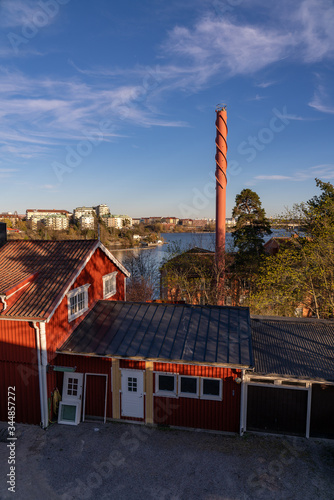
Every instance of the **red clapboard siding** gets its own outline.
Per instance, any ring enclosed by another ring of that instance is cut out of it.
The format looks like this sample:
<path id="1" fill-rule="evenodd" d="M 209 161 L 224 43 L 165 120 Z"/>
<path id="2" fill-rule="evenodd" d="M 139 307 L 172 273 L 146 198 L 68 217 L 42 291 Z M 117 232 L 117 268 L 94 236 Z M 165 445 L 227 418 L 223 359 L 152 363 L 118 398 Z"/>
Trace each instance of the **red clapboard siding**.
<path id="1" fill-rule="evenodd" d="M 241 376 L 241 371 L 222 368 L 198 366 L 194 365 L 183 365 L 163 363 L 154 363 L 154 370 L 156 371 L 177 373 L 183 375 L 220 378 L 223 379 L 223 397 L 222 401 L 214 401 L 197 398 L 188 398 L 182 397 L 174 398 L 170 398 L 154 396 L 154 423 L 162 425 L 168 425 L 216 430 L 231 432 L 238 432 L 239 428 L 240 414 L 240 401 L 241 389 L 240 385 L 235 382 L 235 378 Z"/>
<path id="2" fill-rule="evenodd" d="M 0 326 L 0 360 L 22 363 L 37 363 L 35 330 L 32 324 L 27 322 L 18 322 L 9 320 L 7 321 L 1 321 Z"/>
<path id="3" fill-rule="evenodd" d="M 112 418 L 112 399 L 111 372 L 112 362 L 110 358 L 100 358 L 85 356 L 73 356 L 58 354 L 56 358 L 53 360 L 53 364 L 59 366 L 76 367 L 76 372 L 85 374 L 86 373 L 98 373 L 108 375 L 107 400 L 107 418 Z M 104 413 L 105 381 L 105 377 L 96 377 L 95 386 L 92 380 L 94 378 L 89 376 L 86 393 L 86 414 L 100 416 L 100 413 L 91 413 L 93 408 L 99 409 L 99 412 L 103 406 L 102 416 Z M 56 386 L 62 392 L 63 378 L 63 373 L 59 372 L 51 372 L 50 381 L 48 385 L 48 398 Z M 58 385 L 52 386 L 55 382 Z M 103 389 L 101 388 L 103 380 Z"/>
<path id="4" fill-rule="evenodd" d="M 89 310 L 99 300 L 103 299 L 103 284 L 102 277 L 107 274 L 117 271 L 118 272 L 116 281 L 117 291 L 115 295 L 107 300 L 124 300 L 124 287 L 125 285 L 123 273 L 118 269 L 100 249 L 97 249 L 70 289 L 71 290 L 86 284 L 90 283 L 91 285 L 88 290 L 89 302 Z M 85 315 L 81 316 L 74 321 L 68 322 L 68 304 L 67 297 L 64 298 L 51 319 L 49 324 L 47 324 L 47 335 L 48 353 L 49 361 L 51 361 L 55 355 L 55 350 L 62 345 L 72 331 L 83 319 Z"/>
<path id="5" fill-rule="evenodd" d="M 39 424 L 41 419 L 39 390 L 38 369 L 36 364 L 6 362 L 0 361 L 0 392 L 1 396 L 0 401 L 0 421 L 8 421 L 7 401 L 8 387 L 15 387 L 15 422 L 20 423 L 35 424 Z"/>

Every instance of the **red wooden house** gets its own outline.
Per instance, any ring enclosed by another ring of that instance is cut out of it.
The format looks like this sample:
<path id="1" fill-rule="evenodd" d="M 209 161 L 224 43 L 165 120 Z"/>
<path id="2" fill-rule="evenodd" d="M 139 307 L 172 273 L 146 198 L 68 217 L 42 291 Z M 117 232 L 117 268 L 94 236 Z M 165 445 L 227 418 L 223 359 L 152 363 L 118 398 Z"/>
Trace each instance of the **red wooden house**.
<path id="1" fill-rule="evenodd" d="M 79 397 L 80 389 L 83 383 L 83 419 L 89 417 L 127 421 L 137 421 L 141 423 L 234 432 L 239 432 L 243 384 L 241 383 L 246 370 L 252 366 L 251 340 L 249 310 L 244 308 L 174 304 L 99 301 L 86 317 L 58 350 L 58 354 L 54 361 L 56 365 L 66 366 L 75 371 L 70 374 L 64 374 L 63 397 L 69 395 L 68 408 L 61 417 L 64 423 L 74 422 L 75 410 L 75 396 Z M 58 373 L 57 385 L 61 387 L 63 374 Z M 73 395 L 73 383 L 78 389 L 77 394 Z"/>
<path id="2" fill-rule="evenodd" d="M 46 428 L 50 415 L 50 396 L 55 387 L 55 372 L 47 368 L 54 362 L 56 348 L 64 342 L 75 328 L 100 299 L 117 300 L 125 300 L 125 280 L 129 273 L 99 241 L 86 240 L 74 241 L 21 241 L 6 242 L 0 249 L 0 420 L 7 420 L 7 404 L 6 395 L 9 387 L 15 387 L 16 401 L 16 422 L 40 424 Z"/>

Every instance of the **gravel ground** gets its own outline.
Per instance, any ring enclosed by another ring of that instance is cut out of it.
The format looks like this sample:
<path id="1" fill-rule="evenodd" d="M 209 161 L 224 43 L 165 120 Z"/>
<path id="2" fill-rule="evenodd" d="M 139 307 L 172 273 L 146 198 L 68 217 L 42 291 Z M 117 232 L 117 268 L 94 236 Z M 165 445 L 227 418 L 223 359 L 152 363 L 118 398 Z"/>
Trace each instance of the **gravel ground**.
<path id="1" fill-rule="evenodd" d="M 46 432 L 35 426 L 17 425 L 15 457 L 15 494 L 8 491 L 9 453 L 8 443 L 0 442 L 0 499 L 12 498 L 30 500 L 112 499 L 141 500 L 190 500 L 194 499 L 219 500 L 283 499 L 288 500 L 334 500 L 334 441 L 258 435 L 235 436 L 173 430 L 154 429 L 142 426 L 116 423 L 99 424 L 95 423 L 82 423 L 78 426 L 53 425 Z"/>

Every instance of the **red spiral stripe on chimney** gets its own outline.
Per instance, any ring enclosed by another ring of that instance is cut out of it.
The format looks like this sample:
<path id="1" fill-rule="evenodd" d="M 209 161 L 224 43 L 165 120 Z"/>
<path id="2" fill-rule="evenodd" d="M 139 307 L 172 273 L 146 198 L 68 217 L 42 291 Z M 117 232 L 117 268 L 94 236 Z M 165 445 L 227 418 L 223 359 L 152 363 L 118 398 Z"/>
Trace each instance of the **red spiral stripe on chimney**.
<path id="1" fill-rule="evenodd" d="M 216 170 L 215 174 L 216 180 L 216 255 L 217 263 L 224 260 L 225 240 L 226 203 L 226 192 L 227 178 L 226 174 L 227 166 L 227 161 L 226 157 L 227 153 L 227 143 L 226 139 L 228 131 L 227 126 L 227 120 L 226 105 L 216 107 L 216 154 L 215 158 L 216 162 Z"/>

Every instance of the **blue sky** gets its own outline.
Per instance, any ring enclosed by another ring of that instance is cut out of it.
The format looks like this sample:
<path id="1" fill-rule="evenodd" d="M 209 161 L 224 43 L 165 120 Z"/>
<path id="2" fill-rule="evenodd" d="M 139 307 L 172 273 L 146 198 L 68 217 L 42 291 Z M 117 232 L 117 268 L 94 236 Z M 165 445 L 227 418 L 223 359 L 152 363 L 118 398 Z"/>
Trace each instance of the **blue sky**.
<path id="1" fill-rule="evenodd" d="M 132 216 L 165 215 L 183 217 L 215 217 L 214 173 L 215 169 L 215 108 L 218 103 L 226 103 L 228 116 L 228 161 L 227 216 L 231 215 L 235 197 L 246 186 L 257 192 L 268 215 L 275 215 L 296 203 L 307 200 L 317 193 L 314 178 L 334 182 L 334 4 L 332 0 L 189 0 L 151 0 L 115 2 L 103 0 L 1 0 L 0 8 L 0 211 L 17 211 L 22 214 L 27 208 L 59 208 L 71 210 L 77 206 L 107 203 L 113 213 L 126 213 Z"/>

